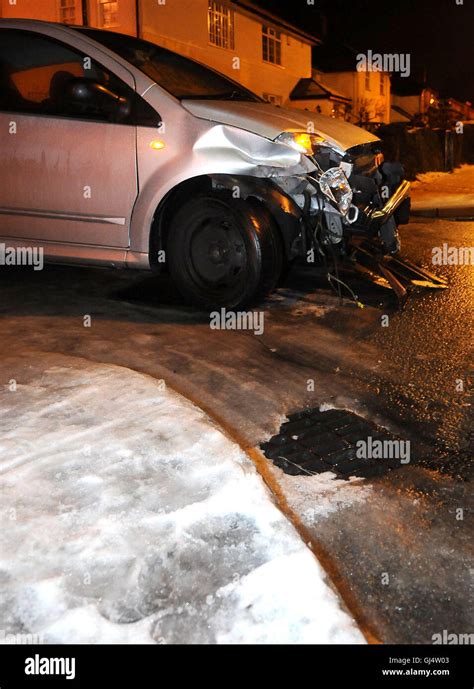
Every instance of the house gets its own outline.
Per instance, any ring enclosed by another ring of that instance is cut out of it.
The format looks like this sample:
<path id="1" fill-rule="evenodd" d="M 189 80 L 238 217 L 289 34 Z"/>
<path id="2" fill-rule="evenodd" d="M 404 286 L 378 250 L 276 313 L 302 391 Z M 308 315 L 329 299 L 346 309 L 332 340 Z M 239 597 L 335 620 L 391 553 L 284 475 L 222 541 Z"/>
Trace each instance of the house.
<path id="1" fill-rule="evenodd" d="M 314 111 L 320 114 L 339 119 L 348 120 L 351 118 L 352 108 L 352 103 L 351 99 L 326 84 L 324 80 L 324 75 L 320 72 L 313 70 L 312 78 L 301 78 L 289 96 L 292 107 Z"/>
<path id="2" fill-rule="evenodd" d="M 0 17 L 26 17 L 75 24 L 86 24 L 142 37 L 157 44 L 199 61 L 227 75 L 274 104 L 289 104 L 291 93 L 300 79 L 312 77 L 312 47 L 320 43 L 317 39 L 248 0 L 43 0 L 17 0 L 13 5 L 11 0 L 0 0 Z"/>
<path id="3" fill-rule="evenodd" d="M 427 125 L 437 128 L 454 126 L 458 122 L 472 122 L 474 118 L 474 109 L 471 103 L 460 101 L 454 98 L 447 98 L 426 84 L 409 79 L 393 79 L 392 90 L 392 122 L 408 122 L 412 124 Z"/>
<path id="4" fill-rule="evenodd" d="M 346 45 L 328 43 L 315 48 L 313 58 L 318 73 L 328 89 L 349 99 L 352 107 L 346 109 L 345 118 L 356 124 L 361 124 L 373 122 L 390 124 L 391 94 L 391 87 L 390 74 L 382 71 L 358 71 L 357 52 Z"/>
<path id="5" fill-rule="evenodd" d="M 447 105 L 454 119 L 463 122 L 474 121 L 474 108 L 470 102 L 463 102 L 453 98 L 447 100 Z"/>
<path id="6" fill-rule="evenodd" d="M 392 116 L 392 122 L 412 122 L 418 118 L 421 121 L 426 120 L 429 110 L 438 107 L 439 103 L 439 93 L 430 87 L 410 79 L 400 78 L 394 78 L 392 81 L 392 100 L 391 104 Z"/>
<path id="7" fill-rule="evenodd" d="M 87 24 L 91 26 L 120 31 L 132 35 L 136 35 L 137 21 L 137 6 L 135 0 L 0 0 L 0 18 L 26 18 L 77 25 Z"/>
<path id="8" fill-rule="evenodd" d="M 183 2 L 179 0 L 168 0 L 162 6 L 155 0 L 142 0 L 142 36 L 148 40 L 195 59 L 227 75 L 274 104 L 281 105 L 288 103 L 290 94 L 300 78 L 311 77 L 312 46 L 318 43 L 316 39 L 247 0 L 194 0 L 186 4 L 186 21 L 183 20 Z"/>

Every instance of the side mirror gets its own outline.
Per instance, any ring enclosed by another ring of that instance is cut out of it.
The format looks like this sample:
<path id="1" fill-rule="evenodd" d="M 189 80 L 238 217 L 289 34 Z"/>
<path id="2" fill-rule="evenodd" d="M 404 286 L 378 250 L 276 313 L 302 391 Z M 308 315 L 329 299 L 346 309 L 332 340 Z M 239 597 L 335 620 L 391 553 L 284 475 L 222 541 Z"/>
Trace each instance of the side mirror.
<path id="1" fill-rule="evenodd" d="M 90 79 L 84 78 L 73 78 L 66 83 L 63 94 L 65 104 L 75 108 L 79 108 L 86 112 L 94 114 L 106 114 L 119 121 L 128 117 L 131 112 L 131 102 L 128 98 L 122 97 L 112 91 L 106 87 Z"/>

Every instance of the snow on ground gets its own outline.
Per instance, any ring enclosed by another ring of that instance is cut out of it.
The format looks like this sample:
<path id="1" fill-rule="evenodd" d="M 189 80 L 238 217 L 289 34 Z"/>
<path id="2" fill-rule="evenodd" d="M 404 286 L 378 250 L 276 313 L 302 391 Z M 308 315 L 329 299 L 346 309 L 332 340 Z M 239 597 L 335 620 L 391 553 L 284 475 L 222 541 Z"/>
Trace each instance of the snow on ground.
<path id="1" fill-rule="evenodd" d="M 430 208 L 474 207 L 474 165 L 464 165 L 450 173 L 444 172 L 430 172 L 419 174 L 416 181 L 412 183 L 411 191 L 413 208 L 418 210 Z"/>
<path id="2" fill-rule="evenodd" d="M 217 428 L 200 410 L 153 379 L 118 367 L 94 364 L 77 358 L 31 353 L 15 363 L 22 374 L 15 392 L 5 386 L 0 392 L 0 628 L 7 634 L 40 633 L 46 643 L 364 643 L 364 638 L 328 584 L 321 566 L 279 509 L 247 456 Z"/>
<path id="3" fill-rule="evenodd" d="M 367 485 L 363 478 L 352 477 L 348 480 L 337 479 L 335 474 L 330 472 L 309 476 L 293 476 L 286 474 L 276 466 L 273 471 L 291 509 L 300 516 L 306 526 L 311 527 L 334 512 L 345 509 L 359 503 L 363 503 L 370 498 L 373 493 L 371 486 Z"/>

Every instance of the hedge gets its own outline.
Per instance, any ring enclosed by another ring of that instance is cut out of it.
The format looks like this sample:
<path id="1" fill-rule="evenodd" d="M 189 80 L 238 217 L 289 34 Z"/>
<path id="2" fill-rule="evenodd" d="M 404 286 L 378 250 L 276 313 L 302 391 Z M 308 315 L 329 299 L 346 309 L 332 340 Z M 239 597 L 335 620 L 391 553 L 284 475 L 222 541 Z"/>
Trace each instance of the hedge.
<path id="1" fill-rule="evenodd" d="M 424 128 L 410 128 L 402 124 L 392 124 L 380 128 L 377 132 L 383 143 L 382 147 L 386 160 L 403 162 L 407 179 L 414 180 L 419 173 L 431 171 L 449 171 L 463 163 L 474 164 L 474 125 L 468 124 L 464 126 L 462 134 Z"/>

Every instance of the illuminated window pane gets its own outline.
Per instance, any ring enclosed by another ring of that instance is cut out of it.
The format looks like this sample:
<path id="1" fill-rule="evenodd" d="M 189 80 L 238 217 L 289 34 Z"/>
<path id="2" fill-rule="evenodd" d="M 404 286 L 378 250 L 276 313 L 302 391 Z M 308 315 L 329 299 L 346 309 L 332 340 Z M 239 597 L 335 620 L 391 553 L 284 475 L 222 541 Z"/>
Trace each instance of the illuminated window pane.
<path id="1" fill-rule="evenodd" d="M 215 0 L 209 0 L 208 9 L 209 40 L 211 44 L 221 48 L 234 49 L 234 12 L 224 4 Z"/>
<path id="2" fill-rule="evenodd" d="M 113 27 L 118 25 L 118 7 L 119 3 L 118 0 L 100 0 L 101 23 L 103 28 Z"/>

